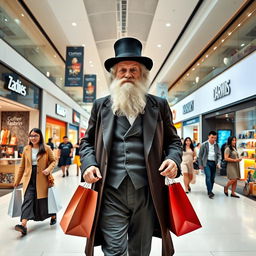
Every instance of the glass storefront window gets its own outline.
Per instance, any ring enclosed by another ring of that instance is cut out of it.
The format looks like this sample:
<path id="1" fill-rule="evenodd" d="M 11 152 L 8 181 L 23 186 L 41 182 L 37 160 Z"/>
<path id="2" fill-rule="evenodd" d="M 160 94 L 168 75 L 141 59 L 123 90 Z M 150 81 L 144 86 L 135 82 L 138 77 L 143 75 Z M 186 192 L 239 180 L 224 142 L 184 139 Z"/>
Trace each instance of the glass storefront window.
<path id="1" fill-rule="evenodd" d="M 64 77 L 65 63 L 44 36 L 25 11 L 21 6 L 16 0 L 8 1 L 10 0 L 0 0 L 0 37 L 5 41 L 39 70 L 49 78 L 53 82 L 61 88 L 64 89 Z"/>
<path id="2" fill-rule="evenodd" d="M 256 50 L 256 1 L 254 1 L 236 20 L 226 31 L 222 33 L 218 40 L 212 44 L 208 50 L 197 60 L 192 65 L 177 82 L 170 86 L 169 95 L 169 104 L 172 106 L 202 86 L 235 63 Z"/>
<path id="3" fill-rule="evenodd" d="M 248 173 L 251 173 L 252 177 L 256 180 L 256 106 L 242 110 L 236 112 L 236 128 L 237 146 L 238 152 L 243 159 L 240 166 L 242 171 L 241 176 L 246 179 L 248 178 Z"/>

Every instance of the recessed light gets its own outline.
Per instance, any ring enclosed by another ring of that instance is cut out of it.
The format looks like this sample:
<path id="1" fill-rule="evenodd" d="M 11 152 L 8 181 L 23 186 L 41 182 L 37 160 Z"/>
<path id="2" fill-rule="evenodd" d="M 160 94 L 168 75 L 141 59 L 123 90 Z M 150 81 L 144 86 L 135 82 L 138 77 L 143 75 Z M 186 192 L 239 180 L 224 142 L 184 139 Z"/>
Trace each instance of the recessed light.
<path id="1" fill-rule="evenodd" d="M 60 80 L 62 81 L 63 79 L 61 76 Z"/>
<path id="2" fill-rule="evenodd" d="M 89 63 L 91 64 L 92 62 L 90 59 Z"/>
<path id="3" fill-rule="evenodd" d="M 189 73 L 187 73 L 187 76 L 189 76 Z"/>
<path id="4" fill-rule="evenodd" d="M 216 45 L 213 49 L 214 50 L 218 49 L 217 48 Z"/>
<path id="5" fill-rule="evenodd" d="M 6 18 L 3 20 L 6 22 L 9 20 Z"/>
<path id="6" fill-rule="evenodd" d="M 239 23 L 238 26 L 239 28 L 241 25 L 241 23 Z"/>
<path id="7" fill-rule="evenodd" d="M 242 43 L 241 46 L 242 47 L 246 44 Z"/>
<path id="8" fill-rule="evenodd" d="M 77 26 L 77 23 L 76 22 L 72 22 L 72 26 Z"/>
<path id="9" fill-rule="evenodd" d="M 212 68 L 213 69 L 215 69 L 214 65 Z"/>
<path id="10" fill-rule="evenodd" d="M 166 27 L 170 27 L 171 25 L 171 23 L 166 23 L 165 25 Z"/>
<path id="11" fill-rule="evenodd" d="M 223 38 L 221 42 L 224 42 L 225 40 Z"/>
<path id="12" fill-rule="evenodd" d="M 163 46 L 161 44 L 157 44 L 157 47 L 160 48 Z"/>
<path id="13" fill-rule="evenodd" d="M 198 75 L 195 79 L 196 83 L 200 82 L 199 81 L 199 77 Z"/>
<path id="14" fill-rule="evenodd" d="M 233 32 L 229 32 L 228 35 L 230 36 L 232 33 Z"/>
<path id="15" fill-rule="evenodd" d="M 206 58 L 208 58 L 208 55 L 206 55 Z"/>
<path id="16" fill-rule="evenodd" d="M 83 47 L 85 47 L 85 44 L 82 44 Z"/>
<path id="17" fill-rule="evenodd" d="M 248 17 L 250 17 L 252 13 L 250 13 L 249 12 Z"/>
<path id="18" fill-rule="evenodd" d="M 54 54 L 53 56 L 56 58 L 57 56 Z"/>
<path id="19" fill-rule="evenodd" d="M 94 67 L 94 65 L 92 64 L 90 64 L 90 67 Z"/>
<path id="20" fill-rule="evenodd" d="M 191 69 L 194 71 L 195 69 L 196 68 Z"/>
<path id="21" fill-rule="evenodd" d="M 21 13 L 21 16 L 24 17 L 24 15 L 25 14 Z"/>
<path id="22" fill-rule="evenodd" d="M 47 71 L 46 74 L 47 78 L 48 77 L 50 76 L 50 72 Z"/>
<path id="23" fill-rule="evenodd" d="M 197 67 L 198 66 L 201 64 L 197 63 Z"/>
<path id="24" fill-rule="evenodd" d="M 20 20 L 16 18 L 14 20 L 18 25 L 20 22 Z"/>
<path id="25" fill-rule="evenodd" d="M 205 60 L 203 59 L 200 61 L 203 62 Z"/>

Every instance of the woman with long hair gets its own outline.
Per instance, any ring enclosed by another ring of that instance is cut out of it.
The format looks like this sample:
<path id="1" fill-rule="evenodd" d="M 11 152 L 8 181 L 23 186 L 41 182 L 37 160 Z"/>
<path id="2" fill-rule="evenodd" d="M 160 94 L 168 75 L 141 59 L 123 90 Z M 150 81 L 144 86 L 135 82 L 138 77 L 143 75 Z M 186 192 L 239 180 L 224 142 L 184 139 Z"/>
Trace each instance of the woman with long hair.
<path id="1" fill-rule="evenodd" d="M 229 186 L 232 186 L 231 193 L 231 197 L 239 198 L 239 196 L 235 194 L 235 191 L 237 186 L 237 182 L 240 178 L 240 168 L 239 163 L 242 159 L 240 158 L 236 148 L 236 137 L 231 135 L 228 139 L 226 148 L 224 152 L 224 158 L 227 163 L 227 177 L 229 180 L 224 188 L 224 193 L 227 197 L 228 195 L 228 190 Z"/>
<path id="2" fill-rule="evenodd" d="M 194 146 L 190 137 L 186 137 L 184 140 L 183 145 L 183 153 L 181 167 L 182 172 L 184 180 L 185 189 L 186 193 L 192 192 L 191 191 L 191 189 L 190 184 L 193 178 L 193 172 L 194 168 L 193 167 L 193 163 L 196 159 L 196 155 L 194 150 Z"/>
<path id="3" fill-rule="evenodd" d="M 23 177 L 23 184 L 24 200 L 21 209 L 21 224 L 15 225 L 15 230 L 21 232 L 23 236 L 27 234 L 27 220 L 42 221 L 47 218 L 51 217 L 50 225 L 54 225 L 56 222 L 56 214 L 48 214 L 48 175 L 52 172 L 55 165 L 56 161 L 51 148 L 44 143 L 44 139 L 41 130 L 37 128 L 33 128 L 29 133 L 29 145 L 25 146 L 22 156 L 22 160 L 16 177 L 15 175 L 14 187 L 17 187 L 22 179 Z"/>

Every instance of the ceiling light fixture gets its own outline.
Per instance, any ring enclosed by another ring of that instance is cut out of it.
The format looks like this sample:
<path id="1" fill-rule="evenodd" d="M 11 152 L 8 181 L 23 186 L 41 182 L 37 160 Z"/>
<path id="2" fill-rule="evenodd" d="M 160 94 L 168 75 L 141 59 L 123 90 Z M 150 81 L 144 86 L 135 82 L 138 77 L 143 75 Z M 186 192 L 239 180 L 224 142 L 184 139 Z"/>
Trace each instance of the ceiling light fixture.
<path id="1" fill-rule="evenodd" d="M 197 63 L 197 67 L 198 66 L 201 64 Z"/>
<path id="2" fill-rule="evenodd" d="M 161 44 L 157 44 L 157 47 L 160 48 L 163 46 Z"/>
<path id="3" fill-rule="evenodd" d="M 189 76 L 189 73 L 187 73 L 187 76 Z"/>
<path id="4" fill-rule="evenodd" d="M 250 13 L 249 12 L 248 17 L 250 17 L 252 13 Z"/>
<path id="5" fill-rule="evenodd" d="M 242 43 L 241 46 L 242 47 L 246 44 Z"/>
<path id="6" fill-rule="evenodd" d="M 25 14 L 21 13 L 21 16 L 24 17 L 24 15 Z"/>
<path id="7" fill-rule="evenodd" d="M 116 21 L 117 26 L 117 30 L 118 38 L 121 38 L 127 36 L 127 32 L 128 16 L 128 0 L 117 0 L 117 16 L 116 14 L 117 23 Z"/>
<path id="8" fill-rule="evenodd" d="M 6 22 L 8 22 L 8 19 L 6 18 L 3 20 Z"/>
<path id="9" fill-rule="evenodd" d="M 225 40 L 223 38 L 221 42 L 224 42 Z"/>
<path id="10" fill-rule="evenodd" d="M 165 25 L 166 27 L 170 27 L 171 25 L 171 23 L 166 23 Z"/>
<path id="11" fill-rule="evenodd" d="M 229 32 L 228 35 L 230 36 L 232 33 L 233 32 Z"/>
<path id="12" fill-rule="evenodd" d="M 92 64 L 92 61 L 90 59 L 89 63 Z"/>
<path id="13" fill-rule="evenodd" d="M 72 22 L 72 26 L 77 26 L 77 23 L 76 22 Z"/>
<path id="14" fill-rule="evenodd" d="M 191 70 L 194 71 L 196 69 L 194 68 Z"/>
<path id="15" fill-rule="evenodd" d="M 54 56 L 53 54 L 54 58 L 58 57 L 54 54 Z"/>
<path id="16" fill-rule="evenodd" d="M 50 77 L 50 72 L 47 71 L 46 74 L 47 77 Z"/>
<path id="17" fill-rule="evenodd" d="M 236 26 L 239 27 L 241 26 L 241 23 L 240 23 Z"/>
<path id="18" fill-rule="evenodd" d="M 195 79 L 196 83 L 200 82 L 199 81 L 199 77 L 198 75 Z"/>
<path id="19" fill-rule="evenodd" d="M 207 59 L 209 55 L 206 55 L 206 57 Z"/>
<path id="20" fill-rule="evenodd" d="M 217 49 L 217 46 L 216 46 L 212 49 L 215 50 Z"/>
<path id="21" fill-rule="evenodd" d="M 83 47 L 85 47 L 85 44 L 82 44 Z"/>

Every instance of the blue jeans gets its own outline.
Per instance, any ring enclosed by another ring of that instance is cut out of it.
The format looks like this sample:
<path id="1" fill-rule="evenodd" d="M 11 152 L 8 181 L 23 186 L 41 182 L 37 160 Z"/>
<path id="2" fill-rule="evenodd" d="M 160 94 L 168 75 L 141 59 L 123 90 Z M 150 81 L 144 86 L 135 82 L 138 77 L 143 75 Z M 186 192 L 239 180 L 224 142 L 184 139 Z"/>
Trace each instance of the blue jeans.
<path id="1" fill-rule="evenodd" d="M 213 187 L 215 179 L 216 171 L 216 165 L 215 161 L 207 161 L 206 167 L 204 169 L 206 179 L 205 180 L 207 188 L 208 194 L 212 192 Z"/>

